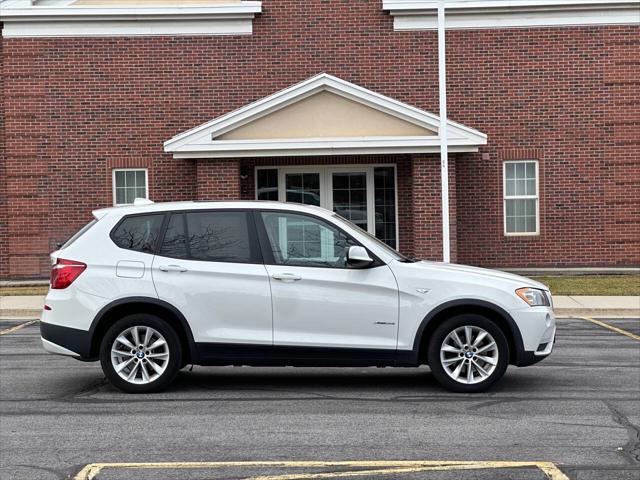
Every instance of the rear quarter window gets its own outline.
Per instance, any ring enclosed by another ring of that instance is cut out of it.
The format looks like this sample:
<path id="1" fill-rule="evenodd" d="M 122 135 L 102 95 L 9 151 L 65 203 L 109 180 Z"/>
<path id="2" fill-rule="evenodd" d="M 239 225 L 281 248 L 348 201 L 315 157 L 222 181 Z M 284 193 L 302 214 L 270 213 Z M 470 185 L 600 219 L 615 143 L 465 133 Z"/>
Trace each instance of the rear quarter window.
<path id="1" fill-rule="evenodd" d="M 152 214 L 148 215 L 137 215 L 125 217 L 113 230 L 111 234 L 112 241 L 120 248 L 146 253 L 154 253 L 159 236 L 164 216 L 163 214 Z"/>

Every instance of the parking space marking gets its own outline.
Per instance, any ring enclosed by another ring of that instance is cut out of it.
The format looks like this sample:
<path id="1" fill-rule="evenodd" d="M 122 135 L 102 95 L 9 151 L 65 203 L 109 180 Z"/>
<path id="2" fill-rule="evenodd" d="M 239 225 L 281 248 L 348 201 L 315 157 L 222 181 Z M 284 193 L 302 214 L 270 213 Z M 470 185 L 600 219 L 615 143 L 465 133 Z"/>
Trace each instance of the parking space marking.
<path id="1" fill-rule="evenodd" d="M 38 320 L 33 320 L 2 330 L 0 330 L 0 335 L 4 335 L 9 334 L 28 326 L 38 322 Z"/>
<path id="2" fill-rule="evenodd" d="M 458 470 L 496 469 L 507 468 L 537 468 L 544 472 L 549 480 L 570 480 L 553 462 L 499 461 L 240 461 L 238 462 L 146 462 L 124 463 L 95 463 L 86 465 L 74 478 L 74 480 L 94 480 L 103 469 L 211 469 L 253 467 L 286 468 L 315 468 L 338 467 L 367 468 L 360 470 L 345 470 L 336 472 L 300 473 L 248 477 L 244 480 L 287 480 L 355 477 L 369 475 L 381 475 L 435 471 Z"/>
<path id="3" fill-rule="evenodd" d="M 636 335 L 631 332 L 625 330 L 614 326 L 599 320 L 589 317 L 577 317 L 590 322 L 610 330 L 617 333 L 624 335 L 635 340 L 640 341 L 640 336 Z"/>

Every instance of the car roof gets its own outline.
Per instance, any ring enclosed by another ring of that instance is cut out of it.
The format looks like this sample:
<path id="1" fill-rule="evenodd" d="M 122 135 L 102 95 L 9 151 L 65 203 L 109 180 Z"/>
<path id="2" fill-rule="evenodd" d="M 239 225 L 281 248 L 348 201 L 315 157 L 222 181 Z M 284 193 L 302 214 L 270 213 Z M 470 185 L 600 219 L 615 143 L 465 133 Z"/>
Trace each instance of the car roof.
<path id="1" fill-rule="evenodd" d="M 287 211 L 311 213 L 322 216 L 328 216 L 333 215 L 333 212 L 317 206 L 273 201 L 269 201 L 249 200 L 251 201 L 191 201 L 169 202 L 161 202 L 155 203 L 148 201 L 143 204 L 117 206 L 95 210 L 92 212 L 94 217 L 99 219 L 108 214 L 116 213 L 118 216 L 122 216 L 132 214 L 155 213 L 172 211 L 193 210 L 239 209 L 287 210 Z"/>

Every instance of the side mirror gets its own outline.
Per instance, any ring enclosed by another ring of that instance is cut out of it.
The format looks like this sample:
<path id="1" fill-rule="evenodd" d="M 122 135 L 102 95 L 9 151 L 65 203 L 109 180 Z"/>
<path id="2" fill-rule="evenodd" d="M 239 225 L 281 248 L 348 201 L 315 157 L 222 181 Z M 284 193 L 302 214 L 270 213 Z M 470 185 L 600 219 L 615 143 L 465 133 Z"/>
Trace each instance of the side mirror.
<path id="1" fill-rule="evenodd" d="M 352 266 L 360 268 L 365 267 L 369 265 L 374 261 L 369 255 L 367 251 L 364 247 L 360 246 L 352 246 L 348 248 L 347 257 L 347 263 Z"/>

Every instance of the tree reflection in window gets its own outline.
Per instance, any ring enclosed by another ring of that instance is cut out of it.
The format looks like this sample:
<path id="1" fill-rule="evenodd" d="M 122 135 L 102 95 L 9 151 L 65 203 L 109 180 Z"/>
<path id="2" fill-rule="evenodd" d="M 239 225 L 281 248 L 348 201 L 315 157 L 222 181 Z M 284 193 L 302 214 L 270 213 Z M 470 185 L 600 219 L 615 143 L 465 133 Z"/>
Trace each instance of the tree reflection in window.
<path id="1" fill-rule="evenodd" d="M 188 249 L 191 258 L 202 260 L 248 263 L 251 259 L 249 237 L 247 226 L 247 217 L 245 212 L 193 212 L 187 214 Z"/>
<path id="2" fill-rule="evenodd" d="M 184 216 L 181 212 L 177 214 L 171 214 L 167 227 L 160 252 L 160 255 L 175 258 L 189 258 L 187 239 L 187 236 L 185 232 L 185 223 Z"/>
<path id="3" fill-rule="evenodd" d="M 113 241 L 121 248 L 148 253 L 153 253 L 158 239 L 160 228 L 162 223 L 163 215 L 155 214 L 153 215 L 142 215 L 127 217 L 120 224 L 112 234 Z"/>

